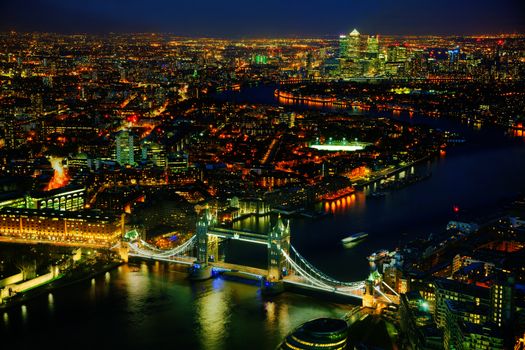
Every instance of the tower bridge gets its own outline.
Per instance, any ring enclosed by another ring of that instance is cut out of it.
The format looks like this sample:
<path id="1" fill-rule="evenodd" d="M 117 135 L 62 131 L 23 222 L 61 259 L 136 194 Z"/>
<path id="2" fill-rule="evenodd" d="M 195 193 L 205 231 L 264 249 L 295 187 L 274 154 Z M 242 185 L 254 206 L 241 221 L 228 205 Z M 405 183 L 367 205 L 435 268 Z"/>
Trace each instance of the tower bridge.
<path id="1" fill-rule="evenodd" d="M 378 303 L 386 304 L 399 302 L 397 293 L 382 281 L 381 277 L 377 272 L 365 281 L 340 281 L 325 274 L 303 257 L 290 243 L 290 228 L 289 221 L 285 224 L 279 216 L 275 226 L 270 229 L 267 235 L 241 230 L 218 227 L 217 219 L 209 210 L 205 210 L 203 215 L 197 221 L 195 235 L 173 249 L 167 250 L 160 249 L 138 239 L 128 243 L 128 255 L 132 257 L 143 258 L 189 265 L 190 278 L 196 280 L 202 280 L 210 278 L 217 274 L 231 272 L 260 280 L 260 284 L 263 292 L 269 294 L 275 294 L 284 291 L 287 285 L 291 287 L 336 295 L 340 295 L 362 300 L 364 306 L 374 306 Z M 261 269 L 242 265 L 227 263 L 221 260 L 219 253 L 219 243 L 226 240 L 237 240 L 260 245 L 266 245 L 268 254 L 268 262 L 267 269 Z"/>

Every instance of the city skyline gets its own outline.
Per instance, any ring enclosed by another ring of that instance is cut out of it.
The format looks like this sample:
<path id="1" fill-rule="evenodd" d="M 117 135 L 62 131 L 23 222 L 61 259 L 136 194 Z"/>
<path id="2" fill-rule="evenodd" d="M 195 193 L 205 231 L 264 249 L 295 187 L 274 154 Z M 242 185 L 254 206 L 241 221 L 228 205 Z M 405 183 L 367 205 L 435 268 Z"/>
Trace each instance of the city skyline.
<path id="1" fill-rule="evenodd" d="M 470 1 L 421 2 L 412 0 L 394 3 L 386 0 L 381 0 L 374 3 L 359 1 L 351 3 L 335 0 L 319 3 L 315 1 L 293 1 L 282 3 L 272 0 L 261 3 L 246 4 L 239 1 L 220 3 L 206 0 L 196 4 L 174 4 L 164 0 L 154 0 L 146 6 L 139 0 L 128 1 L 124 4 L 117 1 L 92 1 L 88 3 L 79 3 L 60 0 L 41 1 L 31 0 L 20 4 L 11 2 L 0 5 L 0 31 L 73 33 L 146 32 L 170 33 L 181 36 L 200 37 L 248 38 L 253 37 L 291 37 L 295 36 L 316 37 L 332 36 L 336 33 L 346 33 L 355 27 L 366 33 L 394 35 L 468 35 L 514 33 L 524 32 L 525 27 L 523 19 L 524 6 L 521 1 L 513 0 L 493 1 L 489 0 L 477 1 L 474 7 Z"/>
<path id="2" fill-rule="evenodd" d="M 0 339 L 7 348 L 66 348 L 78 343 L 85 348 L 243 350 L 383 349 L 388 350 L 525 350 L 525 36 L 521 1 L 338 1 L 194 2 L 93 0 L 89 2 L 32 0 L 0 4 Z"/>

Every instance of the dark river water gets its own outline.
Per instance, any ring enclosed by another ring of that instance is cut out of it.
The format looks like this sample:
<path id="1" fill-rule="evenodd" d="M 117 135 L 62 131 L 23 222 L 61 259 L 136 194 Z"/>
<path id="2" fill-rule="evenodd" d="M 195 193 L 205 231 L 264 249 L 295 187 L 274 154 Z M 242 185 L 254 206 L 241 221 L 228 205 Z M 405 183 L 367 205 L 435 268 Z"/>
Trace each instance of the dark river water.
<path id="1" fill-rule="evenodd" d="M 58 347 L 140 348 L 203 349 L 273 349 L 291 329 L 310 319 L 324 316 L 339 317 L 349 310 L 348 306 L 290 293 L 286 293 L 270 299 L 262 297 L 256 285 L 227 280 L 221 278 L 197 283 L 188 281 L 182 268 L 161 263 L 138 263 L 119 268 L 94 279 L 60 289 L 32 300 L 1 315 L 0 332 L 3 347 L 7 343 L 27 348 L 49 344 Z M 364 279 L 368 273 L 367 255 L 379 249 L 392 249 L 411 239 L 442 231 L 449 220 L 486 216 L 500 208 L 502 204 L 525 190 L 525 138 L 508 136 L 506 130 L 490 127 L 477 129 L 449 120 L 401 114 L 392 117 L 414 124 L 425 124 L 436 128 L 460 132 L 467 140 L 466 144 L 449 148 L 446 155 L 416 166 L 415 171 L 432 171 L 431 178 L 388 194 L 385 198 L 370 199 L 362 192 L 327 207 L 334 215 L 319 219 L 293 219 L 291 223 L 292 243 L 303 256 L 326 273 L 343 280 Z M 266 256 L 266 249 L 232 241 L 226 250 L 229 261 L 264 267 Z M 272 86 L 262 86 L 235 93 L 223 93 L 219 98 L 242 102 L 276 104 Z M 340 244 L 341 238 L 361 230 L 370 233 L 366 241 L 351 249 L 344 249 Z M 242 228 L 266 231 L 275 218 L 246 219 L 239 224 Z M 453 205 L 459 206 L 460 214 L 453 214 Z"/>

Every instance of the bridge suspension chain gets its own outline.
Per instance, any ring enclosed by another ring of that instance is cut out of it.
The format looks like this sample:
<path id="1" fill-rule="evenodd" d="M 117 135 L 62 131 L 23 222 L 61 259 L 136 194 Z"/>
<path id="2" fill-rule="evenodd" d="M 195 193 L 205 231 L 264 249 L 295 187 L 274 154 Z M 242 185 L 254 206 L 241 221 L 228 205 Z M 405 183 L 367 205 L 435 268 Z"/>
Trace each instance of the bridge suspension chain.
<path id="1" fill-rule="evenodd" d="M 291 250 L 293 253 L 305 267 L 309 271 L 313 274 L 317 276 L 317 278 L 331 286 L 335 286 L 335 285 L 339 286 L 352 287 L 361 287 L 362 282 L 345 282 L 339 281 L 325 274 L 319 270 L 309 262 L 291 245 L 290 246 Z"/>
<path id="2" fill-rule="evenodd" d="M 312 276 L 306 271 L 296 262 L 283 250 L 281 250 L 281 252 L 286 259 L 287 261 L 290 265 L 295 271 L 296 272 L 303 277 L 310 283 L 316 286 L 323 288 L 328 288 L 330 289 L 334 287 L 330 285 L 317 279 L 313 276 Z"/>
<path id="3" fill-rule="evenodd" d="M 142 255 L 166 258 L 179 255 L 188 251 L 193 248 L 196 240 L 196 236 L 192 236 L 192 237 L 181 245 L 175 248 L 168 250 L 162 250 L 155 247 L 141 240 L 142 245 L 152 250 L 147 250 L 139 247 L 136 243 L 129 243 L 130 248 L 134 251 Z"/>

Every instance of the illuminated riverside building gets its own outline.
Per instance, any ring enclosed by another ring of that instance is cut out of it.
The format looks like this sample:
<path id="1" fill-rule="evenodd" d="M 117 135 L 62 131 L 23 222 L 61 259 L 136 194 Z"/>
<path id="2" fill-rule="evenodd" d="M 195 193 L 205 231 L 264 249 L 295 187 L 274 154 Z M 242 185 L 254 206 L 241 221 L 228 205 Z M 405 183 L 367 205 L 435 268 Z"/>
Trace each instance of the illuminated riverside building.
<path id="1" fill-rule="evenodd" d="M 31 192 L 27 199 L 27 208 L 34 209 L 52 209 L 62 211 L 77 211 L 84 208 L 85 198 L 85 188 L 82 186 L 75 186 L 72 185 L 48 191 Z"/>
<path id="2" fill-rule="evenodd" d="M 435 319 L 439 328 L 447 327 L 447 301 L 450 300 L 462 303 L 468 303 L 487 308 L 489 304 L 489 293 L 488 289 L 472 285 L 467 285 L 456 281 L 444 279 L 437 279 L 434 284 L 435 288 L 435 296 L 436 300 L 435 311 Z"/>
<path id="3" fill-rule="evenodd" d="M 2 208 L 0 211 L 0 236 L 45 243 L 63 243 L 93 246 L 111 246 L 122 237 L 124 229 L 124 216 L 116 217 L 105 215 L 95 211 L 73 212 L 65 212 L 47 209 L 32 209 Z"/>
<path id="4" fill-rule="evenodd" d="M 0 197 L 0 208 L 10 207 L 15 208 L 40 209 L 50 209 L 62 211 L 77 211 L 84 208 L 85 200 L 85 187 L 81 186 L 71 185 L 47 191 L 33 191 L 27 194 L 16 193 L 12 195 L 5 195 L 4 197 Z"/>
<path id="5" fill-rule="evenodd" d="M 238 209 L 232 212 L 232 219 L 234 220 L 240 218 L 244 216 L 256 215 L 258 216 L 267 215 L 271 212 L 271 207 L 266 202 L 259 198 L 244 198 L 240 199 L 236 197 L 232 198 L 230 207 Z"/>
<path id="6" fill-rule="evenodd" d="M 444 331 L 444 348 L 458 350 L 465 349 L 505 349 L 508 344 L 505 344 L 505 332 L 513 319 L 515 306 L 514 301 L 514 289 L 513 280 L 502 279 L 495 282 L 490 289 L 490 294 L 488 289 L 441 279 L 435 282 L 436 292 L 436 322 Z"/>
<path id="7" fill-rule="evenodd" d="M 346 349 L 347 342 L 348 326 L 345 320 L 328 318 L 319 318 L 305 323 L 296 329 L 286 337 L 280 347 L 281 350 L 301 350 L 318 349 L 333 350 Z"/>
<path id="8" fill-rule="evenodd" d="M 444 345 L 446 350 L 468 350 L 472 349 L 481 350 L 502 350 L 506 349 L 504 340 L 504 336 L 500 328 L 494 327 L 490 324 L 478 324 L 460 321 L 456 322 L 453 321 L 445 331 L 445 334 L 451 333 L 455 336 L 449 339 L 445 335 L 445 341 Z"/>
<path id="9" fill-rule="evenodd" d="M 504 349 L 504 337 L 501 328 L 495 324 L 486 322 L 487 316 L 487 310 L 474 304 L 455 302 L 447 299 L 446 304 L 447 308 L 446 317 L 446 327 L 444 327 L 444 348 L 457 350 L 462 349 Z"/>

